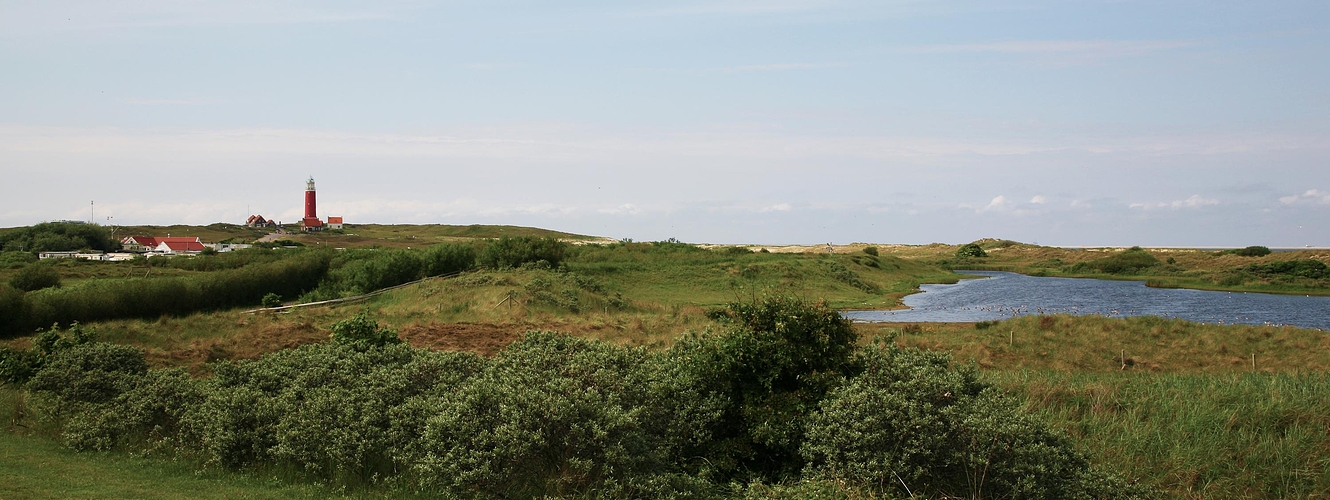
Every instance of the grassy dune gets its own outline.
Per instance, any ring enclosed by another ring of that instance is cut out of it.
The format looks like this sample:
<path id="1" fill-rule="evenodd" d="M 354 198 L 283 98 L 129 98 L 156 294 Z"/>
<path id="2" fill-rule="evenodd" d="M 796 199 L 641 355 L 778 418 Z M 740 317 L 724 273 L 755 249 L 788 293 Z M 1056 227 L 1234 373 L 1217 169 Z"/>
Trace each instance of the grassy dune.
<path id="1" fill-rule="evenodd" d="M 531 269 L 476 271 L 451 279 L 432 280 L 386 293 L 366 302 L 300 308 L 284 313 L 250 314 L 237 310 L 144 320 L 113 320 L 93 324 L 103 339 L 143 347 L 158 366 L 184 366 L 200 370 L 206 362 L 237 358 L 252 358 L 266 352 L 326 340 L 330 324 L 366 309 L 380 321 L 399 330 L 406 341 L 418 347 L 493 353 L 527 330 L 550 329 L 630 345 L 667 344 L 684 331 L 704 329 L 709 323 L 704 314 L 707 308 L 767 294 L 784 294 L 825 301 L 838 308 L 896 308 L 900 297 L 914 291 L 921 282 L 954 282 L 960 276 L 934 266 L 892 257 L 755 253 L 705 250 L 686 245 L 631 244 L 612 247 L 582 246 L 564 262 L 565 270 Z M 25 346 L 28 338 L 19 338 L 10 344 Z"/>

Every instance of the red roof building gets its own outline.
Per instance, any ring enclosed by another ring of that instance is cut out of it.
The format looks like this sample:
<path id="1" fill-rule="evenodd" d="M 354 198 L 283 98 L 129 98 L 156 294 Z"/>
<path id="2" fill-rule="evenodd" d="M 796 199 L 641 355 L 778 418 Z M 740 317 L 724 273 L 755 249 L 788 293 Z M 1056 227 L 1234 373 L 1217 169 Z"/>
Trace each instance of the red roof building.
<path id="1" fill-rule="evenodd" d="M 186 253 L 201 252 L 206 248 L 198 238 L 180 237 L 159 238 L 159 243 L 154 251 L 166 253 Z"/>

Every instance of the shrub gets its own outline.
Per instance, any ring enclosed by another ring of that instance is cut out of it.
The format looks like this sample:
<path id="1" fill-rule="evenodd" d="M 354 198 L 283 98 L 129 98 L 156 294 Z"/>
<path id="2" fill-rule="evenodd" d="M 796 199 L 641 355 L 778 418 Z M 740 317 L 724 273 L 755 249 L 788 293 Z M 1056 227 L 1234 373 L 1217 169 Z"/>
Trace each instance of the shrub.
<path id="1" fill-rule="evenodd" d="M 625 348 L 547 332 L 528 332 L 520 343 L 513 344 L 465 385 L 441 397 L 431 411 L 415 453 L 420 454 L 413 471 L 425 485 L 464 494 L 471 492 L 487 496 L 528 498 L 590 490 L 609 482 L 623 484 L 627 478 L 659 468 L 664 459 L 642 420 L 647 376 L 643 369 L 646 350 Z"/>
<path id="2" fill-rule="evenodd" d="M 979 245 L 975 243 L 970 243 L 960 247 L 955 254 L 957 258 L 982 258 L 988 256 L 985 250 Z"/>
<path id="3" fill-rule="evenodd" d="M 1243 270 L 1266 277 L 1322 279 L 1330 276 L 1326 264 L 1318 260 L 1312 259 L 1303 259 L 1266 263 L 1268 264 L 1254 264 L 1244 267 Z"/>
<path id="4" fill-rule="evenodd" d="M 863 249 L 863 253 L 874 257 L 879 256 L 879 249 L 875 246 L 868 246 Z"/>
<path id="5" fill-rule="evenodd" d="M 57 222 L 49 222 L 23 228 L 19 228 L 0 233 L 0 248 L 4 251 L 22 251 L 34 254 L 44 251 L 70 251 L 84 249 L 111 251 L 119 248 L 118 242 L 111 238 L 108 230 L 103 226 L 92 224 Z"/>
<path id="6" fill-rule="evenodd" d="M 516 268 L 525 263 L 534 263 L 543 261 L 556 268 L 562 260 L 568 245 L 551 237 L 540 238 L 526 237 L 503 237 L 489 243 L 481 252 L 476 262 L 482 267 L 495 269 L 506 268 Z"/>
<path id="7" fill-rule="evenodd" d="M 1073 267 L 1073 271 L 1094 271 L 1111 274 L 1136 274 L 1160 264 L 1160 261 L 1148 252 L 1138 247 L 1134 247 L 1117 254 L 1087 262 L 1079 263 Z"/>
<path id="8" fill-rule="evenodd" d="M 809 418 L 807 439 L 800 451 L 807 461 L 806 477 L 823 477 L 888 494 L 978 498 L 1099 498 L 1128 495 L 1102 487 L 1114 482 L 1090 468 L 1087 460 L 1064 438 L 1020 410 L 1018 401 L 979 381 L 974 368 L 951 369 L 949 355 L 902 348 L 886 343 L 864 349 L 857 358 L 864 368 L 863 374 L 828 394 Z"/>
<path id="9" fill-rule="evenodd" d="M 822 396 L 855 370 L 850 357 L 858 337 L 846 320 L 824 303 L 810 304 L 787 298 L 768 298 L 753 304 L 731 304 L 725 320 L 735 327 L 724 335 L 706 334 L 681 340 L 674 349 L 676 356 L 703 386 L 692 391 L 722 395 L 729 401 L 714 426 L 706 431 L 711 438 L 696 449 L 685 450 L 685 456 L 704 456 L 714 474 L 727 478 L 751 474 L 761 477 L 772 478 L 796 472 L 800 466 L 798 451 L 803 439 L 805 416 Z"/>
<path id="10" fill-rule="evenodd" d="M 60 286 L 60 276 L 53 266 L 45 263 L 36 263 L 25 266 L 11 277 L 9 284 L 14 288 L 25 291 L 31 291 Z"/>
<path id="11" fill-rule="evenodd" d="M 204 382 L 206 397 L 185 415 L 183 424 L 210 462 L 234 469 L 267 462 L 312 477 L 351 483 L 410 469 L 406 451 L 419 440 L 430 402 L 453 390 L 486 362 L 470 353 L 436 353 L 393 344 L 379 349 L 356 349 L 334 344 L 322 344 L 275 352 L 251 361 L 222 363 L 214 367 L 214 376 Z"/>
<path id="12" fill-rule="evenodd" d="M 26 265 L 38 261 L 38 257 L 30 252 L 10 251 L 0 252 L 0 268 L 7 268 L 14 269 L 21 268 Z"/>
<path id="13" fill-rule="evenodd" d="M 1228 250 L 1228 253 L 1230 253 L 1241 256 L 1254 257 L 1259 257 L 1268 255 L 1272 253 L 1268 247 L 1262 246 L 1249 246 L 1241 249 Z"/>
<path id="14" fill-rule="evenodd" d="M 424 276 L 439 276 L 456 273 L 474 268 L 476 263 L 476 252 L 473 246 L 458 244 L 443 244 L 432 246 L 424 250 Z"/>
<path id="15" fill-rule="evenodd" d="M 99 342 L 89 342 L 54 351 L 28 382 L 27 386 L 29 390 L 50 395 L 58 402 L 56 408 L 64 408 L 73 403 L 102 403 L 112 400 L 125 391 L 131 389 L 138 378 L 146 374 L 148 367 L 142 350 L 133 347 Z"/>
<path id="16" fill-rule="evenodd" d="M 282 299 L 281 295 L 274 293 L 269 293 L 264 295 L 260 303 L 263 307 L 268 308 L 278 307 L 282 305 Z"/>
<path id="17" fill-rule="evenodd" d="M 380 328 L 377 322 L 369 318 L 366 313 L 362 312 L 352 318 L 340 321 L 332 325 L 331 341 L 336 344 L 355 347 L 361 349 L 372 347 L 384 347 L 385 345 L 402 343 L 396 331 L 388 327 Z"/>
<path id="18" fill-rule="evenodd" d="M 866 293 L 873 294 L 877 294 L 881 292 L 880 287 L 873 283 L 863 280 L 860 275 L 839 262 L 831 261 L 823 263 L 827 266 L 829 273 L 833 279 L 857 288 Z M 875 260 L 870 267 L 877 267 Z"/>
<path id="19" fill-rule="evenodd" d="M 295 257 L 273 262 L 246 266 L 241 268 L 190 276 L 147 279 L 93 280 L 74 286 L 29 293 L 26 297 L 29 314 L 8 331 L 14 332 L 56 322 L 89 321 L 122 318 L 154 318 L 169 314 L 181 315 L 193 312 L 259 304 L 266 293 L 295 296 L 315 287 L 328 270 L 330 253 L 307 252 Z"/>
<path id="20" fill-rule="evenodd" d="M 73 347 L 93 342 L 96 333 L 75 323 L 63 335 L 58 324 L 52 326 L 50 330 L 39 333 L 33 340 L 30 349 L 22 350 L 0 345 L 0 383 L 20 385 L 29 381 L 55 354 Z"/>
<path id="21" fill-rule="evenodd" d="M 24 292 L 14 288 L 5 283 L 0 283 L 0 338 L 8 333 L 21 331 L 23 326 L 27 324 L 29 313 L 29 304 Z"/>

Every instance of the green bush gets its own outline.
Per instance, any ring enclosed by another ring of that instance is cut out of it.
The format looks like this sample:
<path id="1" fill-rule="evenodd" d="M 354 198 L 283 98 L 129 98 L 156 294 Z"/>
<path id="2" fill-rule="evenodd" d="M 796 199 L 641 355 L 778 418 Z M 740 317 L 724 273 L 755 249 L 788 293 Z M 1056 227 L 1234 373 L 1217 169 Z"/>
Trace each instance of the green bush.
<path id="1" fill-rule="evenodd" d="M 0 383 L 20 385 L 27 383 L 32 377 L 45 366 L 46 362 L 55 355 L 70 348 L 94 342 L 96 333 L 74 322 L 63 334 L 58 324 L 52 326 L 50 330 L 43 331 L 36 335 L 29 349 L 22 350 L 0 345 Z"/>
<path id="2" fill-rule="evenodd" d="M 979 245 L 975 243 L 970 243 L 960 247 L 955 254 L 957 258 L 982 258 L 988 256 L 985 250 Z"/>
<path id="3" fill-rule="evenodd" d="M 45 251 L 71 251 L 83 249 L 106 251 L 113 251 L 119 249 L 119 243 L 112 238 L 108 229 L 103 226 L 91 224 L 60 222 L 49 222 L 23 228 L 19 228 L 0 233 L 0 249 L 6 252 L 21 251 L 35 254 Z"/>
<path id="4" fill-rule="evenodd" d="M 29 304 L 26 295 L 23 291 L 16 289 L 5 283 L 0 283 L 0 337 L 4 337 L 8 333 L 20 331 L 28 323 L 29 313 Z"/>
<path id="5" fill-rule="evenodd" d="M 432 409 L 417 447 L 414 472 L 426 486 L 464 494 L 470 493 L 496 497 L 532 498 L 564 492 L 590 491 L 608 482 L 622 485 L 631 476 L 659 469 L 668 457 L 661 454 L 657 440 L 643 423 L 643 405 L 647 400 L 647 377 L 642 369 L 647 353 L 640 349 L 629 349 L 547 332 L 530 332 L 519 342 L 504 350 L 492 363 L 457 390 L 443 396 Z"/>
<path id="6" fill-rule="evenodd" d="M 476 264 L 476 251 L 473 246 L 460 244 L 440 244 L 426 248 L 423 255 L 424 271 L 424 276 L 440 276 L 452 274 L 472 269 Z"/>
<path id="7" fill-rule="evenodd" d="M 28 252 L 12 251 L 4 251 L 0 253 L 0 268 L 18 269 L 23 267 L 28 264 L 33 263 L 38 261 L 38 257 L 32 253 Z"/>
<path id="8" fill-rule="evenodd" d="M 261 300 L 260 305 L 266 308 L 272 308 L 282 306 L 282 299 L 281 295 L 274 293 L 267 293 Z"/>
<path id="9" fill-rule="evenodd" d="M 1330 277 L 1326 264 L 1318 260 L 1312 259 L 1303 259 L 1266 263 L 1268 264 L 1254 264 L 1244 267 L 1243 270 L 1269 278 L 1297 278 L 1320 279 Z"/>
<path id="10" fill-rule="evenodd" d="M 1251 257 L 1259 257 L 1268 255 L 1272 253 L 1268 247 L 1262 246 L 1249 246 L 1245 248 L 1230 250 L 1226 253 L 1236 254 L 1235 255 Z"/>
<path id="11" fill-rule="evenodd" d="M 59 287 L 61 282 L 59 274 L 52 265 L 44 263 L 34 263 L 26 266 L 21 269 L 10 278 L 9 285 L 17 289 L 25 291 L 33 291 L 45 288 Z"/>
<path id="12" fill-rule="evenodd" d="M 143 351 L 137 348 L 109 343 L 91 342 L 73 346 L 53 352 L 27 384 L 27 388 L 36 393 L 49 394 L 62 404 L 77 403 L 105 403 L 117 397 L 125 391 L 133 387 L 136 378 L 144 376 L 149 371 Z"/>
<path id="13" fill-rule="evenodd" d="M 549 266 L 557 267 L 564 258 L 568 245 L 551 237 L 540 238 L 526 237 L 509 237 L 505 236 L 488 244 L 480 253 L 476 262 L 482 267 L 494 269 L 509 268 L 516 268 L 526 263 L 546 262 Z"/>
<path id="14" fill-rule="evenodd" d="M 213 364 L 211 377 L 194 379 L 177 370 L 149 371 L 138 349 L 89 342 L 87 333 L 42 335 L 31 352 L 49 358 L 27 384 L 40 411 L 55 416 L 69 445 L 77 449 L 165 450 L 231 469 L 262 468 L 344 485 L 381 484 L 447 497 L 506 498 L 561 497 L 659 498 L 773 497 L 958 496 L 1008 498 L 1099 498 L 1129 496 L 1134 490 L 1116 479 L 1097 473 L 1055 433 L 978 379 L 973 368 L 954 369 L 947 356 L 887 346 L 860 348 L 851 325 L 827 305 L 773 297 L 715 312 L 723 330 L 690 334 L 665 351 L 627 347 L 548 332 L 530 332 L 491 359 L 464 353 L 440 353 L 410 348 L 362 314 L 334 325 L 334 342 L 279 351 L 253 360 Z"/>
<path id="15" fill-rule="evenodd" d="M 1072 269 L 1077 272 L 1090 271 L 1111 274 L 1137 274 L 1149 268 L 1159 265 L 1160 261 L 1150 253 L 1137 246 L 1114 255 L 1076 264 Z"/>
<path id="16" fill-rule="evenodd" d="M 1050 431 L 1046 425 L 1021 411 L 1018 401 L 979 381 L 974 368 L 953 369 L 948 355 L 897 347 L 889 342 L 864 349 L 858 356 L 864 373 L 826 396 L 808 420 L 808 437 L 800 451 L 807 460 L 806 476 L 833 479 L 888 494 L 950 498 L 1103 498 L 1133 495 L 1133 491 L 1115 491 L 1105 487 L 1120 483 L 1093 470 L 1065 438 Z"/>
<path id="17" fill-rule="evenodd" d="M 360 350 L 333 344 L 303 346 L 270 354 L 252 361 L 222 363 L 214 367 L 214 376 L 204 382 L 205 399 L 185 414 L 183 424 L 210 462 L 235 469 L 261 463 L 279 465 L 308 476 L 349 483 L 408 472 L 413 465 L 407 452 L 419 443 L 430 403 L 453 391 L 486 363 L 483 358 L 467 353 L 436 353 L 400 345 Z"/>
<path id="18" fill-rule="evenodd" d="M 107 280 L 93 280 L 74 286 L 30 292 L 26 296 L 27 316 L 12 325 L 9 333 L 28 331 L 40 325 L 124 318 L 156 318 L 162 315 L 179 315 L 231 307 L 258 305 L 265 294 L 274 293 L 285 296 L 296 296 L 315 287 L 327 272 L 330 254 L 309 252 L 283 260 L 191 276 L 147 279 L 138 278 Z"/>
<path id="19" fill-rule="evenodd" d="M 875 246 L 868 246 L 863 249 L 863 253 L 875 257 L 879 256 L 879 249 Z"/>
<path id="20" fill-rule="evenodd" d="M 827 391 L 838 385 L 857 370 L 850 359 L 858 336 L 846 320 L 824 303 L 810 304 L 787 298 L 769 298 L 753 304 L 732 304 L 721 316 L 734 327 L 724 334 L 707 334 L 681 339 L 674 349 L 676 358 L 701 386 L 690 391 L 716 394 L 729 400 L 717 421 L 704 433 L 709 438 L 696 449 L 686 449 L 685 455 L 706 457 L 709 473 L 725 479 L 776 478 L 796 473 L 802 464 L 797 453 L 804 437 L 804 418 Z"/>
<path id="21" fill-rule="evenodd" d="M 377 322 L 369 318 L 366 313 L 362 312 L 352 318 L 340 321 L 332 325 L 331 341 L 335 344 L 363 349 L 373 347 L 384 347 L 385 345 L 402 343 L 396 331 L 388 327 L 379 327 Z"/>

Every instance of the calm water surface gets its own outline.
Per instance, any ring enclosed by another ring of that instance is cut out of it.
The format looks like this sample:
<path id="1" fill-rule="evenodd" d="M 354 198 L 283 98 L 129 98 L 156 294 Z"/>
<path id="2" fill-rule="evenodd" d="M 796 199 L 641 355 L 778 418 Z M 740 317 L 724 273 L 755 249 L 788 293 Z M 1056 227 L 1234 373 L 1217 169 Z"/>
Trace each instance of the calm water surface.
<path id="1" fill-rule="evenodd" d="M 985 271 L 957 271 L 986 278 L 965 280 L 953 285 L 921 285 L 922 292 L 905 297 L 904 304 L 912 309 L 891 311 L 848 311 L 843 316 L 855 321 L 920 322 L 970 322 L 1004 319 L 1022 315 L 1052 314 L 1099 315 L 1117 317 L 1149 315 L 1190 320 L 1194 322 L 1290 325 L 1309 328 L 1330 329 L 1330 297 L 1148 288 L 1142 281 L 1123 281 L 1070 278 L 1034 277 L 1012 273 Z"/>

